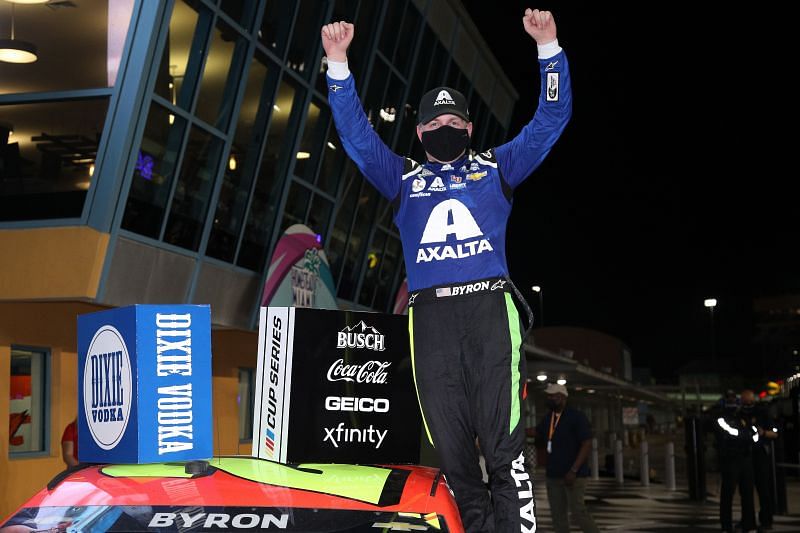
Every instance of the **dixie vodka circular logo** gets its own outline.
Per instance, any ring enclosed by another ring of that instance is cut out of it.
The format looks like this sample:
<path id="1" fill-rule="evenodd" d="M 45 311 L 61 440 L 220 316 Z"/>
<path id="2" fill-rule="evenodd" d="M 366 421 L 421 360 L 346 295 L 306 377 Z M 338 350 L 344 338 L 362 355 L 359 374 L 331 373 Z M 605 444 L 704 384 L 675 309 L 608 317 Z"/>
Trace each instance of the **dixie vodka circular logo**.
<path id="1" fill-rule="evenodd" d="M 104 450 L 113 449 L 120 441 L 126 429 L 131 407 L 131 396 L 132 378 L 129 354 L 122 336 L 117 329 L 106 324 L 97 330 L 90 344 L 84 367 L 83 392 L 84 409 L 89 430 L 96 444 Z"/>

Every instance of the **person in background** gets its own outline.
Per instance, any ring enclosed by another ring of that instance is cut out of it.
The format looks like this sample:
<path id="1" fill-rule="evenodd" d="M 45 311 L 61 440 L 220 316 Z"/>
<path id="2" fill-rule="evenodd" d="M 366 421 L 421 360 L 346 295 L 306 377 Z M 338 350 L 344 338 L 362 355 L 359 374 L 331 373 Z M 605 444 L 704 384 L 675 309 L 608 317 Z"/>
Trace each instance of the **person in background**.
<path id="1" fill-rule="evenodd" d="M 61 438 L 62 458 L 68 468 L 75 466 L 79 463 L 78 456 L 78 446 L 77 419 L 73 419 L 66 427 Z"/>
<path id="2" fill-rule="evenodd" d="M 754 444 L 759 438 L 758 434 L 747 421 L 735 398 L 726 394 L 722 412 L 718 414 L 714 424 L 717 437 L 717 449 L 721 478 L 720 501 L 720 521 L 723 532 L 734 532 L 732 504 L 735 492 L 738 485 L 741 501 L 741 530 L 746 532 L 756 529 L 753 496 L 753 472 L 752 449 Z"/>
<path id="3" fill-rule="evenodd" d="M 568 391 L 564 385 L 550 384 L 546 387 L 548 413 L 544 416 L 536 428 L 537 444 L 546 443 L 546 486 L 555 532 L 560 533 L 570 531 L 568 514 L 571 513 L 573 519 L 585 533 L 599 531 L 584 502 L 586 483 L 589 473 L 587 459 L 591 450 L 592 436 L 590 424 L 584 413 L 566 406 Z"/>
<path id="4" fill-rule="evenodd" d="M 752 456 L 755 487 L 758 493 L 759 504 L 758 523 L 762 529 L 772 529 L 774 509 L 774 496 L 772 490 L 773 481 L 772 477 L 771 456 L 773 450 L 772 443 L 778 436 L 777 426 L 764 407 L 756 405 L 755 393 L 750 388 L 741 392 L 741 414 L 749 426 L 756 428 L 759 436 L 758 442 L 753 445 Z"/>

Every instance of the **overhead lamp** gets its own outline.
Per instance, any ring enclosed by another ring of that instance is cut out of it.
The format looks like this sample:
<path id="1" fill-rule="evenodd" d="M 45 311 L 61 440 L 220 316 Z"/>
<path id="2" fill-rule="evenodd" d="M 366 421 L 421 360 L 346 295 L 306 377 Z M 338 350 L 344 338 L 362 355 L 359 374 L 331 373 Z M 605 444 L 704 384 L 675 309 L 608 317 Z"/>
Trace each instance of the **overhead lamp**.
<path id="1" fill-rule="evenodd" d="M 231 155 L 229 159 L 228 166 L 228 167 L 231 171 L 235 171 L 237 167 L 237 161 L 234 155 Z"/>
<path id="2" fill-rule="evenodd" d="M 707 299 L 705 299 L 704 302 L 705 307 L 712 308 L 716 306 L 717 304 L 717 299 L 711 298 Z"/>
<path id="3" fill-rule="evenodd" d="M 298 151 L 296 157 L 298 159 L 309 159 L 311 156 L 312 155 L 308 152 L 302 151 Z"/>
<path id="4" fill-rule="evenodd" d="M 11 39 L 0 39 L 0 61 L 22 64 L 35 62 L 38 58 L 37 53 L 37 47 L 32 43 L 25 41 L 15 39 L 15 27 L 14 6 L 12 2 L 11 31 Z"/>
<path id="5" fill-rule="evenodd" d="M 565 378 L 561 377 L 562 378 L 557 379 L 556 383 L 559 385 L 566 385 L 567 381 Z"/>
<path id="6" fill-rule="evenodd" d="M 336 150 L 336 147 L 332 142 L 328 141 L 327 144 L 328 147 L 333 150 Z M 795 352 L 796 354 L 796 351 Z"/>
<path id="7" fill-rule="evenodd" d="M 538 381 L 543 382 L 547 381 L 548 377 L 546 374 L 542 373 L 540 374 L 538 374 L 536 378 Z"/>

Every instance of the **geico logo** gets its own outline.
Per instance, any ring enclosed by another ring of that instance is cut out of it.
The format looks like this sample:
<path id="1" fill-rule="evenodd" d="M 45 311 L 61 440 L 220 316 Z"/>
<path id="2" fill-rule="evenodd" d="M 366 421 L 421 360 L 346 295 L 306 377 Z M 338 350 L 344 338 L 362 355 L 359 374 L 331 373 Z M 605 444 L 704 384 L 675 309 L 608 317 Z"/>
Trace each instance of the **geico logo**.
<path id="1" fill-rule="evenodd" d="M 389 399 L 379 398 L 374 399 L 370 398 L 342 397 L 328 396 L 325 401 L 325 406 L 326 410 L 333 411 L 366 412 L 371 412 L 384 413 L 389 412 Z"/>

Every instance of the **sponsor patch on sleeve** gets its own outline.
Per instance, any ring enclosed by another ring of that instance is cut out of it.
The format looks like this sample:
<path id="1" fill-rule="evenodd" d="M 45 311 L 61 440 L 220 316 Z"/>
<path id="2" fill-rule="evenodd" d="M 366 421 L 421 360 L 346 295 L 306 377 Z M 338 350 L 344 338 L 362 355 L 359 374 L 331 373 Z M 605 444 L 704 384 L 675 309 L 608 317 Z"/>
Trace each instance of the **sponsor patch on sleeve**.
<path id="1" fill-rule="evenodd" d="M 559 101 L 559 72 L 547 72 L 546 99 L 546 101 Z"/>

